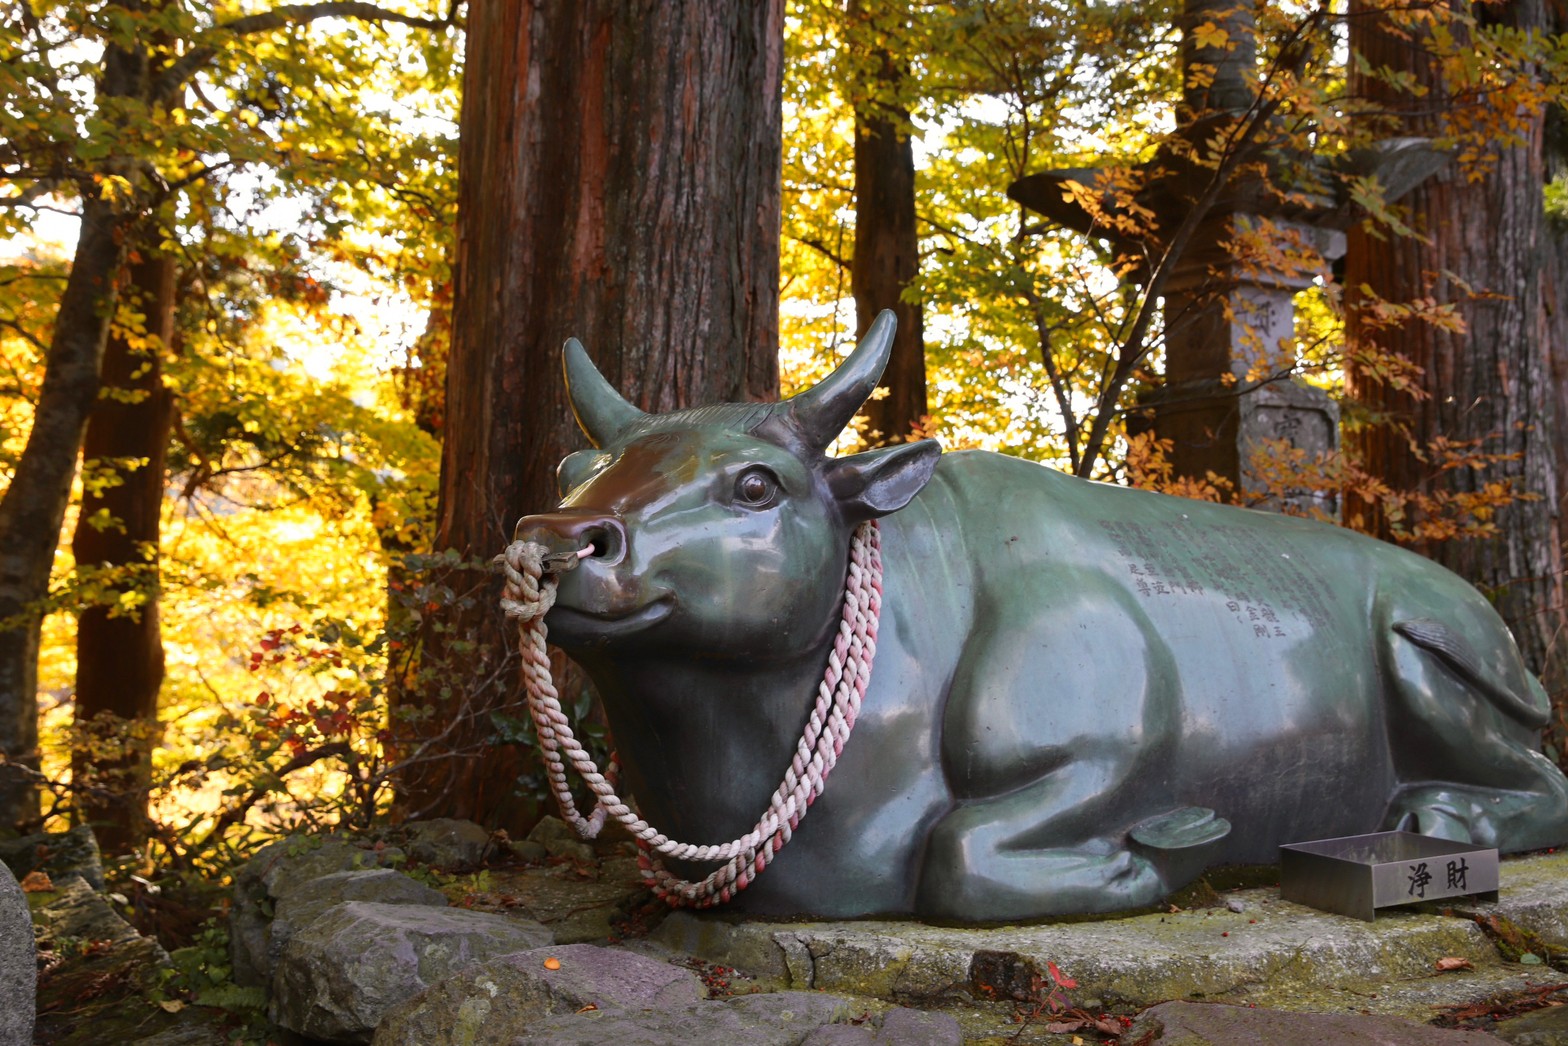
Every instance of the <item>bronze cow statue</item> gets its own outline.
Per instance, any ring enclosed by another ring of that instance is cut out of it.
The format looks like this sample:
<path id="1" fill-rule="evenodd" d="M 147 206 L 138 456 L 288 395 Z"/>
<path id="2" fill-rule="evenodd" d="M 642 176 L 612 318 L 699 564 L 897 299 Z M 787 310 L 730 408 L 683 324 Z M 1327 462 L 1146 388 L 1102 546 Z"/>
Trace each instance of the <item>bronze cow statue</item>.
<path id="1" fill-rule="evenodd" d="M 830 917 L 907 913 L 938 920 L 999 921 L 1149 905 L 1218 864 L 1275 862 L 1278 845 L 1397 827 L 1519 851 L 1568 841 L 1568 779 L 1536 749 L 1547 701 L 1493 607 L 1461 578 L 1410 552 L 1325 524 L 1086 481 L 988 451 L 945 454 L 930 439 L 836 458 L 825 452 L 875 387 L 891 349 L 892 317 L 884 313 L 850 357 L 820 384 L 780 404 L 724 404 L 651 416 L 626 403 L 570 341 L 564 363 L 576 417 L 593 445 L 561 463 L 561 506 L 518 522 L 517 537 L 587 558 L 560 579 L 548 635 L 586 668 L 601 693 L 629 791 L 652 826 L 694 844 L 724 841 L 750 828 L 792 755 L 837 627 L 851 533 L 862 520 L 879 519 L 885 576 L 876 663 L 857 723 L 828 785 L 777 860 L 736 902 L 745 911 Z"/>

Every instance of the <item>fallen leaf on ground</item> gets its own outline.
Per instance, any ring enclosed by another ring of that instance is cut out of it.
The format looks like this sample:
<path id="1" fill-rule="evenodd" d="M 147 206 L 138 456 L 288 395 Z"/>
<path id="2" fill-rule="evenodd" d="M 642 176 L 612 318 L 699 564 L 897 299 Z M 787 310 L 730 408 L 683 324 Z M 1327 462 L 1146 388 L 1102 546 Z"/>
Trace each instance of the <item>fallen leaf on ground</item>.
<path id="1" fill-rule="evenodd" d="M 45 872 L 35 870 L 26 874 L 20 882 L 20 886 L 24 893 L 52 891 L 54 886 L 49 876 Z"/>
<path id="2" fill-rule="evenodd" d="M 1441 972 L 1474 969 L 1473 962 L 1461 957 L 1442 957 L 1435 962 L 1436 969 Z"/>

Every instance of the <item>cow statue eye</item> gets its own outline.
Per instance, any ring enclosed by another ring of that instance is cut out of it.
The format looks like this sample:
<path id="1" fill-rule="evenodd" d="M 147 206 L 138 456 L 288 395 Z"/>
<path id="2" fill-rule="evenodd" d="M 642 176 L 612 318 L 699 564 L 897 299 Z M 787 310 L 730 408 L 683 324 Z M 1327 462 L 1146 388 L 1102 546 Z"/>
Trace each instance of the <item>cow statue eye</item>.
<path id="1" fill-rule="evenodd" d="M 760 468 L 752 468 L 741 474 L 736 483 L 735 494 L 737 502 L 746 506 L 755 508 L 766 507 L 774 501 L 779 491 L 779 482 L 768 470 Z"/>

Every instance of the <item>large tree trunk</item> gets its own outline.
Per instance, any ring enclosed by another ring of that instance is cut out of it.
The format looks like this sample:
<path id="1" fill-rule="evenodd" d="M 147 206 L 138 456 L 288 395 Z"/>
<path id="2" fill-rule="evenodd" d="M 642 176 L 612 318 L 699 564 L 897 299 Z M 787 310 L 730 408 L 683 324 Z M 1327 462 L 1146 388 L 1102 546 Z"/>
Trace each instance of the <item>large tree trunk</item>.
<path id="1" fill-rule="evenodd" d="M 607 378 L 645 410 L 667 410 L 703 401 L 762 399 L 777 393 L 777 288 L 780 227 L 782 0 L 740 4 L 594 0 L 576 4 L 522 2 L 478 5 L 470 9 L 462 123 L 456 281 L 437 545 L 486 558 L 504 547 L 515 519 L 557 501 L 554 469 L 563 454 L 586 445 L 571 419 L 561 378 L 560 347 L 567 336 L 580 336 Z M 515 638 L 496 608 L 497 583 L 474 572 L 448 579 L 454 590 L 476 594 L 471 606 L 449 607 L 424 641 L 422 675 L 445 677 L 402 700 L 433 704 L 435 728 L 455 725 L 441 746 L 463 758 L 426 764 L 404 780 L 404 812 L 469 817 L 494 825 L 521 819 L 513 793 L 525 753 L 485 746 L 495 710 L 521 715 L 511 651 Z"/>
<path id="2" fill-rule="evenodd" d="M 107 200 L 89 199 L 84 201 L 79 240 L 46 357 L 46 367 L 32 429 L 11 483 L 0 502 L 0 753 L 20 768 L 0 767 L 0 826 L 31 827 L 39 817 L 38 792 L 30 771 L 37 771 L 37 666 L 41 613 L 87 420 L 99 390 L 99 370 L 116 298 L 118 276 L 123 263 L 125 215 Z"/>
<path id="3" fill-rule="evenodd" d="M 1543 245 L 1545 258 L 1542 287 L 1546 316 L 1547 341 L 1550 358 L 1554 416 L 1560 426 L 1568 421 L 1568 225 L 1558 220 L 1549 220 Z M 1555 455 L 1554 470 L 1557 476 L 1557 514 L 1560 521 L 1568 517 L 1568 435 L 1553 440 Z M 1551 653 L 1560 660 L 1565 652 L 1557 649 L 1568 642 L 1568 636 L 1557 636 Z"/>
<path id="4" fill-rule="evenodd" d="M 919 240 L 915 201 L 915 172 L 908 110 L 895 101 L 904 75 L 890 49 L 907 11 L 873 15 L 857 0 L 849 8 L 851 40 L 856 41 L 863 76 L 855 86 L 855 145 L 854 158 L 855 238 L 850 280 L 857 314 L 857 339 L 864 336 L 881 310 L 893 309 L 898 325 L 890 360 L 879 384 L 888 393 L 866 402 L 866 441 L 874 446 L 905 442 L 924 423 L 928 410 L 922 307 L 918 301 L 905 301 L 905 291 L 919 283 Z"/>
<path id="5" fill-rule="evenodd" d="M 1417 549 L 1458 572 L 1492 597 L 1531 665 L 1561 702 L 1565 681 L 1558 633 L 1563 623 L 1562 535 L 1559 529 L 1555 407 L 1543 294 L 1545 235 L 1541 125 L 1527 143 L 1498 149 L 1497 166 L 1479 182 L 1450 167 L 1401 200 L 1421 237 L 1375 238 L 1363 229 L 1352 230 L 1346 259 L 1347 337 L 1404 357 L 1422 369 L 1419 397 L 1352 374 L 1350 394 L 1394 422 L 1360 429 L 1350 438 L 1368 470 L 1395 491 L 1473 493 L 1490 483 L 1506 483 L 1517 498 L 1497 513 L 1495 535 L 1421 544 Z M 1396 111 L 1416 109 L 1429 114 L 1465 100 L 1450 99 L 1422 42 L 1381 31 L 1379 21 L 1355 18 L 1352 44 L 1371 64 L 1411 73 L 1431 94 L 1414 100 L 1358 73 L 1358 89 Z M 1453 333 L 1419 321 L 1384 330 L 1370 329 L 1359 306 L 1363 284 L 1383 300 L 1401 304 L 1426 297 L 1456 303 L 1466 330 Z M 1479 442 L 1492 457 L 1483 467 L 1440 470 L 1411 451 L 1441 439 Z M 1544 17 L 1543 0 L 1517 0 L 1479 13 L 1520 28 L 1540 30 Z M 1393 533 L 1384 502 L 1347 497 L 1346 518 L 1387 539 Z M 1431 117 L 1409 118 L 1393 131 L 1405 134 L 1433 134 Z M 1459 274 L 1475 293 L 1457 287 L 1444 273 Z"/>
<path id="6" fill-rule="evenodd" d="M 84 471 L 115 470 L 114 486 L 87 485 L 73 542 L 78 569 L 104 568 L 111 572 L 106 596 L 126 595 L 142 602 L 132 613 L 113 603 L 95 602 L 81 612 L 78 627 L 75 723 L 84 740 L 73 749 L 73 783 L 77 786 L 75 815 L 79 823 L 92 823 L 100 845 L 109 854 L 133 850 L 146 839 L 151 750 L 157 739 L 158 695 L 165 669 L 158 614 L 158 553 L 172 398 L 162 381 L 162 355 L 172 343 L 175 308 L 175 268 L 172 257 L 145 258 L 130 267 L 126 305 L 144 317 L 139 338 L 127 338 L 124 326 L 108 341 L 101 378 L 110 394 L 100 398 L 88 422 L 83 447 Z"/>
<path id="7" fill-rule="evenodd" d="M 1563 520 L 1568 519 L 1568 435 L 1560 431 L 1568 422 L 1568 292 L 1568 228 L 1549 219 L 1543 244 L 1544 260 L 1542 286 L 1546 317 L 1545 326 L 1550 365 L 1550 387 L 1553 391 L 1551 407 L 1560 432 L 1552 442 L 1554 450 L 1553 468 L 1556 478 L 1556 514 L 1560 537 L 1565 537 Z M 1568 675 L 1568 636 L 1561 616 L 1550 622 L 1544 661 L 1539 670 L 1553 702 L 1554 712 L 1547 734 L 1559 764 L 1568 765 Z"/>

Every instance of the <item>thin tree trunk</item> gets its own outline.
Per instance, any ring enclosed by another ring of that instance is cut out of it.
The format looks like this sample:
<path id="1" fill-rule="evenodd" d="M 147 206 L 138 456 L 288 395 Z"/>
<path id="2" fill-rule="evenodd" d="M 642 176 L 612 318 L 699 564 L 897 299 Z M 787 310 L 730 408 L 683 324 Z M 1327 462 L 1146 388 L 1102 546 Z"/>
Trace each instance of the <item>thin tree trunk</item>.
<path id="1" fill-rule="evenodd" d="M 929 411 L 923 333 L 923 311 L 919 301 L 906 301 L 905 292 L 919 284 L 919 241 L 915 201 L 915 172 L 908 110 L 895 102 L 903 74 L 883 33 L 877 29 L 862 3 L 854 2 L 850 9 L 852 39 L 858 36 L 870 53 L 860 56 L 868 71 L 856 86 L 854 171 L 855 237 L 850 279 L 857 314 L 857 339 L 864 336 L 881 310 L 893 309 L 898 328 L 889 362 L 880 382 L 888 393 L 865 403 L 866 441 L 873 446 L 906 442 L 923 423 Z"/>
<path id="2" fill-rule="evenodd" d="M 1450 167 L 1401 200 L 1422 237 L 1375 238 L 1362 229 L 1352 230 L 1346 261 L 1347 337 L 1404 357 L 1421 368 L 1421 397 L 1352 375 L 1350 395 L 1396 422 L 1354 431 L 1350 440 L 1368 470 L 1395 490 L 1474 493 L 1490 482 L 1506 482 L 1517 497 L 1497 514 L 1495 535 L 1425 544 L 1417 549 L 1456 571 L 1490 595 L 1515 634 L 1527 662 L 1561 699 L 1565 681 L 1558 633 L 1563 623 L 1562 535 L 1559 526 L 1556 445 L 1558 437 L 1543 286 L 1545 237 L 1541 122 L 1526 144 L 1499 149 L 1496 167 L 1477 183 Z M 1393 108 L 1415 105 L 1425 112 L 1439 110 L 1447 96 L 1434 63 L 1418 40 L 1396 37 L 1361 16 L 1353 19 L 1353 45 L 1371 64 L 1411 73 L 1431 93 L 1414 101 L 1358 74 L 1359 90 Z M 1387 330 L 1369 330 L 1359 307 L 1363 284 L 1386 302 L 1409 302 L 1431 295 L 1439 301 L 1457 303 L 1467 329 L 1456 333 L 1415 321 Z M 1440 439 L 1479 442 L 1494 458 L 1482 468 L 1438 470 L 1411 451 Z M 1387 539 L 1392 534 L 1384 503 L 1347 497 L 1346 518 Z M 1545 24 L 1542 0 L 1519 0 L 1482 13 L 1525 30 Z M 1411 118 L 1394 133 L 1432 134 L 1431 120 Z M 1473 297 L 1441 273 L 1458 273 L 1477 294 Z"/>
<path id="3" fill-rule="evenodd" d="M 115 573 L 107 592 L 142 598 L 138 612 L 99 602 L 84 608 L 78 623 L 75 723 L 90 742 L 76 746 L 72 761 L 78 823 L 92 823 L 101 848 L 112 854 L 134 849 L 146 839 L 151 750 L 157 738 L 158 695 L 164 672 L 164 655 L 159 626 L 158 554 L 172 398 L 162 381 L 162 358 L 173 337 L 175 306 L 175 267 L 172 257 L 151 257 L 130 266 L 127 305 L 144 316 L 139 344 L 121 332 L 109 338 L 101 374 L 106 390 L 130 394 L 100 397 L 88 422 L 83 447 L 84 469 L 112 467 L 119 476 L 114 486 L 86 489 L 72 547 L 79 568 L 105 568 Z"/>
<path id="4" fill-rule="evenodd" d="M 86 425 L 101 386 L 99 372 L 125 257 L 124 235 L 146 199 L 109 199 L 96 188 L 83 194 L 77 244 L 45 358 L 45 371 L 32 427 L 11 482 L 0 501 L 0 753 L 17 768 L 0 765 L 0 826 L 31 827 L 39 818 L 37 730 L 37 666 L 43 606 Z M 147 51 L 110 45 L 105 50 L 97 92 L 101 101 L 142 97 L 148 82 Z M 107 168 L 130 169 L 124 161 L 111 160 Z"/>
<path id="5" fill-rule="evenodd" d="M 594 0 L 576 4 L 526 2 L 479 5 L 470 10 L 462 124 L 456 280 L 437 546 L 488 559 L 503 547 L 518 516 L 556 503 L 555 466 L 564 454 L 586 445 L 571 420 L 561 376 L 560 349 L 568 335 L 581 338 L 608 379 L 645 410 L 667 410 L 703 401 L 765 399 L 777 394 L 777 288 L 780 227 L 782 0 L 742 4 Z M 494 579 L 472 573 L 446 579 L 454 591 L 475 594 L 470 605 L 445 609 L 423 643 L 423 699 L 436 710 L 431 729 L 457 724 L 443 745 L 466 756 L 409 775 L 399 799 L 405 812 L 467 817 L 497 825 L 524 818 L 513 795 L 526 755 L 516 748 L 484 748 L 496 710 L 521 715 L 511 651 L 515 639 L 496 608 Z"/>
<path id="6" fill-rule="evenodd" d="M 46 357 L 46 368 L 33 426 L 10 486 L 0 500 L 0 752 L 24 770 L 0 768 L 0 825 L 31 826 L 39 816 L 38 791 L 27 770 L 37 770 L 37 658 L 44 601 L 86 423 L 99 392 L 99 369 L 116 300 L 118 274 L 123 263 L 125 215 L 106 200 L 85 200 L 78 243 Z"/>

